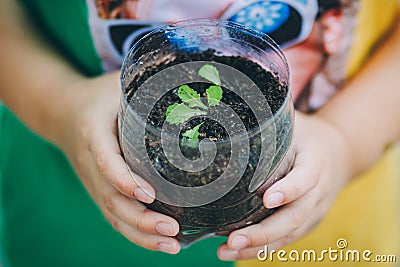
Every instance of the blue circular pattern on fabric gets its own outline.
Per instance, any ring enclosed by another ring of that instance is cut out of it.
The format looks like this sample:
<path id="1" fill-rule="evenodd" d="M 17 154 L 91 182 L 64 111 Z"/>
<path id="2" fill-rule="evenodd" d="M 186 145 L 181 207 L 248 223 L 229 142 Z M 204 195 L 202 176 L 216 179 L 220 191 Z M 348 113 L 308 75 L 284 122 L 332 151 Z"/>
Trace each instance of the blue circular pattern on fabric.
<path id="1" fill-rule="evenodd" d="M 263 32 L 268 34 L 276 30 L 286 22 L 290 14 L 290 10 L 288 5 L 286 4 L 274 1 L 261 1 L 252 4 L 244 8 L 231 17 L 229 20 Z"/>

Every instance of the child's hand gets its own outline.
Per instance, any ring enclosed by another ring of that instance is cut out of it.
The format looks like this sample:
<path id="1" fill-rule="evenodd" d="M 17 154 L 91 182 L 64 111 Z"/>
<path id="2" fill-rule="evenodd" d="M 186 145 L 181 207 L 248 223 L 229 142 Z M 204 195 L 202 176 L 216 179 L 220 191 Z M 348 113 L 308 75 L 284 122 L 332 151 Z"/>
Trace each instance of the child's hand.
<path id="1" fill-rule="evenodd" d="M 67 132 L 61 145 L 72 163 L 74 168 L 84 185 L 111 225 L 128 239 L 134 243 L 145 248 L 175 254 L 179 252 L 180 246 L 177 240 L 171 237 L 178 233 L 179 225 L 174 219 L 147 209 L 142 202 L 150 203 L 154 200 L 143 192 L 142 188 L 148 192 L 154 192 L 153 188 L 139 177 L 133 179 L 122 157 L 117 138 L 117 116 L 120 92 L 118 83 L 119 79 L 117 72 L 98 78 L 76 82 L 72 91 L 76 93 L 64 101 L 68 101 L 72 104 L 68 117 L 64 121 L 68 122 L 65 128 Z M 137 185 L 139 180 L 141 186 Z"/>
<path id="2" fill-rule="evenodd" d="M 218 252 L 220 259 L 225 260 L 241 260 L 257 258 L 257 252 L 268 245 L 269 251 L 278 249 L 293 242 L 314 229 L 325 216 L 340 190 L 347 183 L 349 176 L 349 153 L 346 141 L 342 134 L 333 126 L 316 116 L 308 116 L 296 113 L 295 140 L 296 157 L 293 170 L 285 177 L 266 191 L 263 199 L 265 206 L 269 208 L 280 206 L 286 204 L 270 217 L 257 224 L 232 232 L 229 236 L 227 243 L 222 245 Z"/>

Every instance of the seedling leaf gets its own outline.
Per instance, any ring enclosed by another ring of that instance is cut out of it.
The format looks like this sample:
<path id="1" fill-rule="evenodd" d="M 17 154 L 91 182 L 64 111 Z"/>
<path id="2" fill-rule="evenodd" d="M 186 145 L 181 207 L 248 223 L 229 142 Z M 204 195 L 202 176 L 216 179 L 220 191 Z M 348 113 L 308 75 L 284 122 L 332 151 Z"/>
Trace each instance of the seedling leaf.
<path id="1" fill-rule="evenodd" d="M 167 114 L 166 119 L 168 123 L 178 125 L 187 121 L 191 118 L 194 117 L 201 115 L 206 115 L 207 113 L 208 112 L 196 109 L 192 109 L 184 104 L 175 104 L 171 106 L 167 109 Z"/>
<path id="2" fill-rule="evenodd" d="M 207 96 L 208 100 L 208 105 L 211 106 L 218 106 L 222 98 L 223 92 L 221 87 L 219 86 L 217 86 L 213 85 L 215 86 L 210 86 L 206 91 Z"/>
<path id="3" fill-rule="evenodd" d="M 172 110 L 176 108 L 179 104 L 178 103 L 174 103 L 174 104 L 168 107 L 166 112 L 166 116 L 168 119 L 170 112 L 171 114 Z"/>
<path id="4" fill-rule="evenodd" d="M 205 64 L 199 71 L 199 75 L 203 78 L 215 84 L 220 86 L 221 84 L 219 73 L 216 67 L 212 66 L 213 65 Z"/>
<path id="5" fill-rule="evenodd" d="M 184 132 L 182 135 L 184 138 L 181 143 L 184 143 L 190 147 L 197 147 L 199 139 L 199 130 L 200 126 L 204 123 L 201 123 L 193 128 Z"/>
<path id="6" fill-rule="evenodd" d="M 178 91 L 178 95 L 183 102 L 187 104 L 190 108 L 193 108 L 197 107 L 205 110 L 208 108 L 202 102 L 200 98 L 200 94 L 198 94 L 195 90 L 191 88 L 187 85 L 183 85 L 179 87 Z"/>

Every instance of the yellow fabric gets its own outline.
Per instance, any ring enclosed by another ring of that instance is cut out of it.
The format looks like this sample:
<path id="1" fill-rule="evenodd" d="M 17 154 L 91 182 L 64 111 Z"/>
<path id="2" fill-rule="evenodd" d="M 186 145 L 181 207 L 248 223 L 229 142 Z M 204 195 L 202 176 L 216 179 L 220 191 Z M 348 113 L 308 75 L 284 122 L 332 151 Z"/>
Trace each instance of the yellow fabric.
<path id="1" fill-rule="evenodd" d="M 356 74 L 362 64 L 369 54 L 371 50 L 379 39 L 385 34 L 393 23 L 398 13 L 398 8 L 400 4 L 400 0 L 385 0 L 381 1 L 371 0 L 360 0 L 360 9 L 357 15 L 357 19 L 354 38 L 353 41 L 352 48 L 349 53 L 349 61 L 347 67 L 347 76 L 351 77 Z"/>
<path id="2" fill-rule="evenodd" d="M 400 191 L 400 145 L 392 148 L 376 166 L 350 184 L 341 194 L 328 215 L 316 231 L 299 241 L 283 249 L 288 252 L 295 249 L 299 251 L 313 249 L 319 254 L 322 250 L 332 248 L 337 249 L 336 245 L 337 239 L 344 238 L 349 242 L 347 249 L 364 251 L 371 250 L 376 255 L 396 255 L 398 263 L 400 259 L 400 231 L 399 227 L 400 217 L 399 207 L 400 199 L 399 195 Z M 286 266 L 322 266 L 326 267 L 333 266 L 382 266 L 382 263 L 351 262 L 332 262 L 328 259 L 323 262 L 287 262 L 271 261 L 262 262 L 257 260 L 237 263 L 237 267 L 256 267 L 267 266 L 271 267 Z M 387 263 L 383 266 L 397 266 Z"/>

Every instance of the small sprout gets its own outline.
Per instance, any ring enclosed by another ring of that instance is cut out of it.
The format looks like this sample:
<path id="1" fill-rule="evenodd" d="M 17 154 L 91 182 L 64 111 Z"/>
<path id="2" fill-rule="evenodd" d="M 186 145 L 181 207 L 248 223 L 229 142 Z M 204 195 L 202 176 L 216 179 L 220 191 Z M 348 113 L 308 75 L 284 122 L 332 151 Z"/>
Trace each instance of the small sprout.
<path id="1" fill-rule="evenodd" d="M 196 107 L 207 110 L 207 106 L 205 106 L 202 102 L 200 98 L 200 94 L 198 94 L 195 90 L 191 88 L 187 85 L 183 85 L 179 87 L 178 91 L 178 95 L 181 100 L 191 108 L 196 108 Z"/>
<path id="2" fill-rule="evenodd" d="M 207 96 L 208 100 L 208 104 L 210 107 L 219 105 L 220 102 L 222 98 L 223 92 L 221 87 L 216 85 L 212 85 L 214 86 L 210 86 L 206 91 Z"/>
<path id="3" fill-rule="evenodd" d="M 205 64 L 199 71 L 199 75 L 203 78 L 215 84 L 220 86 L 221 84 L 219 73 L 216 67 L 212 66 L 213 65 Z"/>
<path id="4" fill-rule="evenodd" d="M 199 76 L 213 83 L 206 91 L 208 102 L 208 107 L 201 101 L 200 94 L 187 85 L 180 86 L 178 90 L 178 95 L 182 102 L 181 104 L 175 103 L 167 108 L 166 115 L 166 121 L 171 124 L 179 125 L 194 117 L 204 115 L 208 113 L 210 107 L 219 105 L 223 95 L 219 73 L 216 67 L 206 64 L 199 71 Z M 193 148 L 197 148 L 200 134 L 199 132 L 200 126 L 204 123 L 201 123 L 183 133 L 181 143 Z"/>

